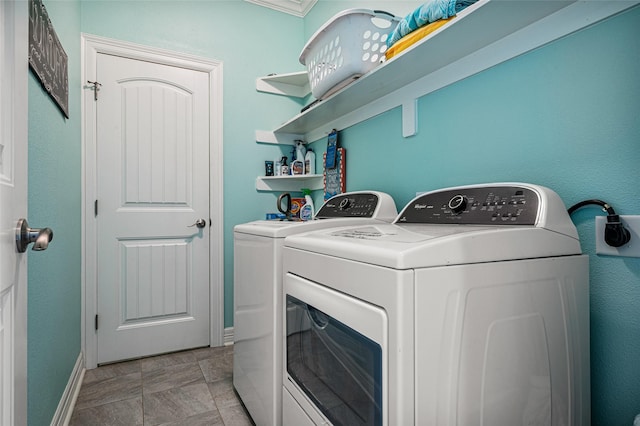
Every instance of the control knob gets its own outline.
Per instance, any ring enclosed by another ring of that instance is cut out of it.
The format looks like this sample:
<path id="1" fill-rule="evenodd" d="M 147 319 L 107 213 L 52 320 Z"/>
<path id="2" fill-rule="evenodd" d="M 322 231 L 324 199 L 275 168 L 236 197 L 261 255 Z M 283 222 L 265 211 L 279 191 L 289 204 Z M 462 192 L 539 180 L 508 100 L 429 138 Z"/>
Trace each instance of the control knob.
<path id="1" fill-rule="evenodd" d="M 340 210 L 344 210 L 348 209 L 351 205 L 351 200 L 347 198 L 344 199 L 339 202 L 339 208 Z"/>
<path id="2" fill-rule="evenodd" d="M 457 214 L 463 211 L 464 211 L 467 206 L 467 197 L 461 194 L 458 194 L 451 198 L 448 203 L 448 207 L 450 208 L 453 213 Z"/>

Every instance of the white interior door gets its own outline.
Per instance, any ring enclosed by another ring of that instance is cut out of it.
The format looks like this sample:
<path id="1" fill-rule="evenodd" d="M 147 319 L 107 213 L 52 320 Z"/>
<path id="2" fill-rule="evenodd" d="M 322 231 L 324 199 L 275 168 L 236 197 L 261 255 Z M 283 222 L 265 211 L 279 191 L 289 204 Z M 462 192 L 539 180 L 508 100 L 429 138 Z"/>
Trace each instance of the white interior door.
<path id="1" fill-rule="evenodd" d="M 0 1 L 0 117 L 0 425 L 26 425 L 26 393 L 27 288 L 26 254 L 18 254 L 16 247 L 16 226 L 19 218 L 26 218 L 27 206 L 27 78 L 28 71 L 27 47 L 27 2 Z"/>
<path id="2" fill-rule="evenodd" d="M 208 73 L 101 53 L 97 55 L 96 76 L 100 85 L 96 101 L 97 199 L 97 362 L 102 363 L 196 347 L 210 345 L 209 266 L 210 227 L 209 196 L 209 82 Z"/>

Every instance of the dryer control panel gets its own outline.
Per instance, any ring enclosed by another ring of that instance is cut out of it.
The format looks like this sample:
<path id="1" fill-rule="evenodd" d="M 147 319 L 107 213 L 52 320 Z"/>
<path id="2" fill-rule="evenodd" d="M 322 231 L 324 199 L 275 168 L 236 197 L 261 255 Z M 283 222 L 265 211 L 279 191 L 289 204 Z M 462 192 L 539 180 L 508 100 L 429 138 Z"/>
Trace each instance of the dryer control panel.
<path id="1" fill-rule="evenodd" d="M 540 203 L 540 197 L 538 193 L 530 188 L 517 186 L 480 186 L 478 187 L 463 187 L 443 190 L 426 193 L 417 197 L 405 207 L 398 217 L 395 223 L 438 224 L 503 225 L 535 225 L 538 218 Z"/>
<path id="2" fill-rule="evenodd" d="M 337 195 L 326 201 L 317 213 L 315 219 L 340 218 L 354 217 L 361 218 L 374 218 L 379 204 L 381 201 L 378 194 L 370 192 L 356 192 Z"/>

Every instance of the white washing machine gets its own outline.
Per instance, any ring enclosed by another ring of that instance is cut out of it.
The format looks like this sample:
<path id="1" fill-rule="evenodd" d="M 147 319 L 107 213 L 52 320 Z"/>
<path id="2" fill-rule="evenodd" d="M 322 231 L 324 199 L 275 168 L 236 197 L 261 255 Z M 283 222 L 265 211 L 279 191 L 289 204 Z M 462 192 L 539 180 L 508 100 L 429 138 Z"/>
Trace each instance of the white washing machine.
<path id="1" fill-rule="evenodd" d="M 337 195 L 326 201 L 311 221 L 292 221 L 264 220 L 238 225 L 234 228 L 234 337 L 233 382 L 236 390 L 257 425 L 281 425 L 282 353 L 282 251 L 284 237 L 298 233 L 340 226 L 361 224 L 390 223 L 398 216 L 394 200 L 386 193 L 371 191 L 361 191 Z"/>
<path id="2" fill-rule="evenodd" d="M 283 253 L 285 313 L 283 352 L 283 425 L 489 425 L 494 426 L 537 425 L 588 425 L 590 421 L 588 256 L 582 255 L 577 233 L 558 194 L 544 187 L 518 183 L 499 183 L 444 189 L 418 196 L 405 207 L 394 223 L 335 228 L 286 237 Z"/>

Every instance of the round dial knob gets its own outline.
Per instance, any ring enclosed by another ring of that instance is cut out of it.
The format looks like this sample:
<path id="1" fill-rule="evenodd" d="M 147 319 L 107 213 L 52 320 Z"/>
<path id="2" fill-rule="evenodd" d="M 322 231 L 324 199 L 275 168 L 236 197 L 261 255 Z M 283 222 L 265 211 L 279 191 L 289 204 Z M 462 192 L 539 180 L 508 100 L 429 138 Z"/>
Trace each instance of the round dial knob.
<path id="1" fill-rule="evenodd" d="M 348 198 L 344 198 L 346 199 L 341 200 L 339 204 L 339 208 L 342 210 L 349 208 L 351 206 L 351 202 Z"/>
<path id="2" fill-rule="evenodd" d="M 452 197 L 449 201 L 448 206 L 452 211 L 454 213 L 459 213 L 465 210 L 465 209 L 467 205 L 467 200 L 466 196 L 459 194 Z"/>

